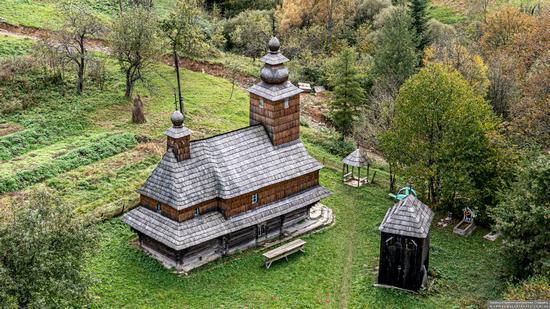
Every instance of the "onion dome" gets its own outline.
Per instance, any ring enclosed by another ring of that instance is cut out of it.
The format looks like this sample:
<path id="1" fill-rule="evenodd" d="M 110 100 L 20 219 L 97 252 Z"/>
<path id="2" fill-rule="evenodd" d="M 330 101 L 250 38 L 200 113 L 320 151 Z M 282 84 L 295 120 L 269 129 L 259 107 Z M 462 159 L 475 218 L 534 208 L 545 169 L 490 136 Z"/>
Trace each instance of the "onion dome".
<path id="1" fill-rule="evenodd" d="M 280 44 L 279 40 L 275 37 L 271 37 L 271 38 L 268 43 L 268 48 L 270 52 L 275 54 L 279 52 Z"/>
<path id="2" fill-rule="evenodd" d="M 171 121 L 174 127 L 178 128 L 183 126 L 184 118 L 183 114 L 179 111 L 176 110 L 171 116 Z"/>
<path id="3" fill-rule="evenodd" d="M 280 53 L 280 41 L 275 37 L 271 37 L 267 44 L 268 53 L 259 60 L 265 63 L 264 64 L 260 72 L 261 82 L 247 89 L 252 93 L 269 100 L 273 101 L 279 101 L 289 97 L 293 96 L 302 92 L 302 90 L 295 86 L 288 80 L 289 76 L 289 71 L 284 65 L 284 63 L 290 60 Z"/>

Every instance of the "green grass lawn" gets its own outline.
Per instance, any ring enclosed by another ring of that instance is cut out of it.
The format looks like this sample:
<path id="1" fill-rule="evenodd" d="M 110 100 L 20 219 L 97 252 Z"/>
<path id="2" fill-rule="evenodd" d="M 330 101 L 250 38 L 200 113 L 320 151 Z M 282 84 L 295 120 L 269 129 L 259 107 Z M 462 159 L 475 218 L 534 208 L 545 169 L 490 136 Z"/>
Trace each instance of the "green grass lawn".
<path id="1" fill-rule="evenodd" d="M 50 29 L 54 30 L 59 29 L 63 22 L 63 18 L 58 11 L 56 6 L 59 1 L 55 0 L 2 0 L 0 3 L 0 18 L 11 24 L 39 28 Z M 89 7 L 94 14 L 104 21 L 110 21 L 119 11 L 118 1 L 94 0 L 79 0 L 79 2 Z M 154 0 L 155 8 L 160 16 L 166 16 L 172 9 L 175 6 L 176 0 Z"/>
<path id="2" fill-rule="evenodd" d="M 448 308 L 472 305 L 483 305 L 486 300 L 500 298 L 501 290 L 497 274 L 499 270 L 497 244 L 483 240 L 484 230 L 476 230 L 471 237 L 465 238 L 452 234 L 451 228 L 442 229 L 432 226 L 432 244 L 430 266 L 438 275 L 430 292 L 416 295 L 398 291 L 374 288 L 376 273 L 374 269 L 378 264 L 379 246 L 379 236 L 378 227 L 391 201 L 386 198 L 386 191 L 379 186 L 370 186 L 356 189 L 341 184 L 339 173 L 325 169 L 321 174 L 321 182 L 334 193 L 322 203 L 332 208 L 336 216 L 336 224 L 325 231 L 301 238 L 307 241 L 306 253 L 292 255 L 288 261 L 278 261 L 267 271 L 262 265 L 261 249 L 252 249 L 240 254 L 223 258 L 193 271 L 189 276 L 179 276 L 165 269 L 135 246 L 136 236 L 117 217 L 99 225 L 102 236 L 97 254 L 90 260 L 87 269 L 98 281 L 92 289 L 97 307 L 118 307 L 211 308 L 224 306 L 228 308 L 367 308 Z"/>
<path id="3" fill-rule="evenodd" d="M 12 57 L 26 54 L 30 52 L 34 43 L 31 39 L 19 39 L 4 35 L 0 35 L 0 60 Z"/>
<path id="4" fill-rule="evenodd" d="M 440 5 L 430 5 L 428 12 L 430 17 L 435 19 L 445 24 L 455 24 L 465 20 L 466 17 L 458 12 L 446 6 Z"/>

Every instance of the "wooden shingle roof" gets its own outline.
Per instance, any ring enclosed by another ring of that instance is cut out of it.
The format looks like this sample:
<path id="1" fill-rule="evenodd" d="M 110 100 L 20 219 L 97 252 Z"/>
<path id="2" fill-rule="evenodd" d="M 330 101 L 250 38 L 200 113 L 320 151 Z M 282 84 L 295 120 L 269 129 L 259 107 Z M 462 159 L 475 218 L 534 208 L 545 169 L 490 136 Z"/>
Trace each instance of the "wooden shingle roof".
<path id="1" fill-rule="evenodd" d="M 330 191 L 320 186 L 316 186 L 291 196 L 229 218 L 225 219 L 221 213 L 217 211 L 210 212 L 182 222 L 178 222 L 168 218 L 156 212 L 141 206 L 134 209 L 124 215 L 122 220 L 136 230 L 141 232 L 175 250 L 181 250 L 238 230 L 244 227 L 260 223 L 308 205 L 330 195 Z"/>
<path id="2" fill-rule="evenodd" d="M 201 202 L 217 198 L 227 199 L 251 192 L 266 186 L 301 176 L 321 169 L 322 165 L 308 154 L 304 146 L 299 140 L 278 146 L 273 146 L 269 137 L 263 126 L 255 125 L 235 131 L 212 137 L 207 139 L 194 141 L 190 143 L 191 158 L 178 162 L 172 151 L 167 151 L 158 165 L 138 192 L 179 210 L 190 207 Z"/>
<path id="3" fill-rule="evenodd" d="M 367 166 L 369 162 L 368 156 L 360 149 L 357 149 L 351 153 L 345 158 L 341 161 L 345 164 L 350 165 L 348 166 L 360 167 Z"/>
<path id="4" fill-rule="evenodd" d="M 269 84 L 262 81 L 262 82 L 254 85 L 248 89 L 248 91 L 259 96 L 267 99 L 271 101 L 277 101 L 293 96 L 304 91 L 294 85 L 289 81 L 282 84 Z"/>
<path id="5" fill-rule="evenodd" d="M 430 208 L 419 200 L 412 194 L 398 202 L 388 210 L 379 228 L 381 232 L 420 238 L 426 238 L 429 233 L 430 227 L 434 214 Z"/>

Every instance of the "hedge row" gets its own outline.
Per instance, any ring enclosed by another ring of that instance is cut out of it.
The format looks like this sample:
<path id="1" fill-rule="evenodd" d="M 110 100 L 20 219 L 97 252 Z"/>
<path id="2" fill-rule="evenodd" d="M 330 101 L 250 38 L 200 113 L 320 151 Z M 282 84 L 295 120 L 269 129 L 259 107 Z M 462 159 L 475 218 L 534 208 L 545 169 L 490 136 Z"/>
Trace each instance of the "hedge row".
<path id="1" fill-rule="evenodd" d="M 84 146 L 71 150 L 64 154 L 49 162 L 30 170 L 25 170 L 9 176 L 0 177 L 0 194 L 16 191 L 67 171 L 82 166 L 87 165 L 99 160 L 118 154 L 136 146 L 137 142 L 133 134 L 123 134 L 121 135 L 106 135 L 101 139 L 95 139 Z"/>

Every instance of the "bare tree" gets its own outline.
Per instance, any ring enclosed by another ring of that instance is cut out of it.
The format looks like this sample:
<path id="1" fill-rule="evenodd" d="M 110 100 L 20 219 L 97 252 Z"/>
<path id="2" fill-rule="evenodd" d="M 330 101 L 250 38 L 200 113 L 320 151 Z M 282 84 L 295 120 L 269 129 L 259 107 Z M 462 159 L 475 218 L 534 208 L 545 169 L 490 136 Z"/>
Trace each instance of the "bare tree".
<path id="1" fill-rule="evenodd" d="M 64 54 L 77 68 L 77 76 L 76 91 L 78 95 L 82 94 L 84 82 L 84 77 L 87 63 L 90 58 L 86 45 L 87 40 L 101 33 L 103 29 L 101 22 L 91 11 L 87 6 L 74 2 L 68 2 L 61 5 L 61 12 L 65 19 L 63 27 L 59 34 L 60 38 L 59 43 Z"/>
<path id="2" fill-rule="evenodd" d="M 125 98 L 130 99 L 135 82 L 144 78 L 144 72 L 154 61 L 161 52 L 158 42 L 158 36 L 157 19 L 155 13 L 151 10 L 139 7 L 135 7 L 122 13 L 114 23 L 111 38 L 111 53 L 119 62 L 120 66 L 126 77 Z"/>
<path id="3" fill-rule="evenodd" d="M 398 90 L 398 82 L 386 83 L 375 83 L 369 96 L 369 105 L 363 109 L 361 120 L 354 130 L 354 138 L 358 146 L 371 152 L 383 154 L 387 161 L 389 168 L 389 191 L 395 191 L 396 169 L 396 163 L 391 160 L 392 156 L 391 149 L 382 149 L 380 138 L 382 134 L 391 127 L 395 114 L 395 108 L 394 103 Z"/>

